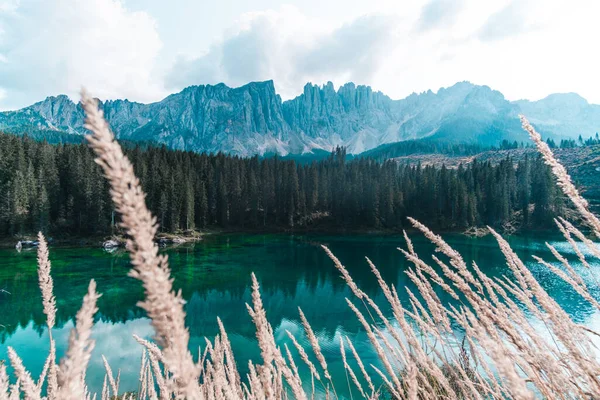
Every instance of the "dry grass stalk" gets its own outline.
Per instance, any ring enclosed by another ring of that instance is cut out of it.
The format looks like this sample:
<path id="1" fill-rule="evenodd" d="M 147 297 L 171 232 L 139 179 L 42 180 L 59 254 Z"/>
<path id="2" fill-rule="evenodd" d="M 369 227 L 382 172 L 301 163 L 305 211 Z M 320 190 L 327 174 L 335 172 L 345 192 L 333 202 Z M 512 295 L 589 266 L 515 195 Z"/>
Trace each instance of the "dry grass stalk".
<path id="1" fill-rule="evenodd" d="M 329 373 L 324 355 L 323 355 L 320 347 L 319 342 L 303 312 L 299 307 L 298 309 L 301 320 L 303 326 L 308 339 L 315 355 L 320 364 L 324 374 L 325 378 L 331 382 L 331 376 Z"/>
<path id="2" fill-rule="evenodd" d="M 357 298 L 362 299 L 363 297 L 363 293 L 354 282 L 351 277 L 347 270 L 332 252 L 325 246 L 323 245 L 321 246 L 328 256 L 334 263 L 336 267 L 342 275 L 342 277 L 348 286 L 350 288 Z"/>
<path id="3" fill-rule="evenodd" d="M 153 377 L 152 370 L 149 363 L 146 366 L 145 375 L 146 379 L 145 379 L 142 387 L 146 390 L 147 390 L 148 395 L 147 397 L 152 400 L 154 400 L 158 399 L 158 396 L 155 387 L 155 383 Z M 140 397 L 143 399 L 146 397 L 142 396 Z"/>
<path id="4" fill-rule="evenodd" d="M 351 351 L 363 376 L 367 383 L 371 391 L 370 398 L 374 397 L 376 391 L 371 378 L 367 372 L 361 359 L 350 339 L 350 338 L 346 336 L 346 340 Z"/>
<path id="5" fill-rule="evenodd" d="M 47 357 L 43 367 L 42 372 L 41 372 L 36 385 L 39 391 L 40 390 L 41 391 L 42 386 L 45 382 L 46 376 L 49 368 L 50 358 L 51 357 Z"/>
<path id="6" fill-rule="evenodd" d="M 20 357 L 16 353 L 12 347 L 8 347 L 8 355 L 15 374 L 18 379 L 21 383 L 21 387 L 24 394 L 25 400 L 37 400 L 41 399 L 40 391 L 38 387 L 33 380 L 29 372 L 25 368 Z"/>
<path id="7" fill-rule="evenodd" d="M 8 376 L 6 371 L 6 367 L 4 363 L 0 364 L 0 400 L 7 400 L 9 399 L 9 395 L 10 385 Z"/>
<path id="8" fill-rule="evenodd" d="M 82 306 L 76 316 L 75 326 L 71 332 L 69 339 L 69 346 L 65 356 L 62 360 L 58 372 L 58 379 L 59 387 L 56 398 L 63 400 L 79 400 L 85 396 L 85 388 L 83 379 L 94 346 L 94 342 L 91 338 L 91 333 L 94 315 L 97 311 L 96 302 L 99 296 L 96 292 L 96 282 L 92 280 L 89 285 L 88 292 L 84 297 Z"/>
<path id="9" fill-rule="evenodd" d="M 18 379 L 10 388 L 10 392 L 8 398 L 10 400 L 20 400 L 21 396 L 20 386 L 20 382 Z"/>
<path id="10" fill-rule="evenodd" d="M 340 337 L 340 351 L 342 358 L 343 364 L 346 371 L 350 376 L 354 384 L 359 391 L 363 398 L 368 398 L 364 391 L 355 373 L 348 363 L 347 361 L 344 344 L 344 339 Z M 350 391 L 351 394 L 351 388 Z"/>
<path id="11" fill-rule="evenodd" d="M 563 165 L 555 158 L 553 153 L 547 143 L 542 140 L 541 136 L 529 122 L 525 116 L 521 115 L 520 118 L 524 129 L 528 132 L 530 137 L 537 147 L 538 150 L 542 155 L 547 165 L 551 167 L 552 171 L 556 178 L 559 186 L 562 190 L 564 194 L 568 196 L 576 207 L 579 214 L 585 220 L 596 236 L 600 238 L 600 220 L 594 214 L 589 211 L 588 202 L 582 197 L 572 181 L 570 176 Z"/>
<path id="12" fill-rule="evenodd" d="M 220 318 L 216 318 L 218 323 L 223 346 L 224 356 L 226 360 L 226 369 L 227 379 L 230 383 L 232 389 L 236 396 L 240 398 L 242 397 L 241 384 L 241 380 L 238 371 L 233 353 L 229 339 L 224 326 Z"/>
<path id="13" fill-rule="evenodd" d="M 55 324 L 56 308 L 56 301 L 53 292 L 53 281 L 50 273 L 51 271 L 51 264 L 49 260 L 49 254 L 46 240 L 41 231 L 38 235 L 38 241 L 39 243 L 37 251 L 39 287 L 42 293 L 42 301 L 44 313 L 46 315 L 50 338 L 52 336 L 51 331 Z"/>
<path id="14" fill-rule="evenodd" d="M 42 301 L 44 313 L 46 315 L 50 345 L 50 351 L 42 374 L 39 380 L 38 385 L 40 388 L 45 379 L 47 373 L 48 375 L 47 396 L 50 400 L 54 399 L 58 388 L 55 344 L 52 334 L 52 330 L 55 324 L 56 312 L 56 300 L 53 293 L 53 280 L 51 274 L 51 264 L 49 258 L 49 253 L 47 243 L 43 234 L 39 231 L 38 236 L 38 246 L 37 253 L 39 286 L 42 294 Z"/>
<path id="15" fill-rule="evenodd" d="M 140 366 L 139 376 L 138 389 L 139 397 L 143 399 L 147 397 L 146 395 L 147 391 L 147 372 L 149 368 L 145 349 L 143 349 L 142 353 L 141 368 Z"/>
<path id="16" fill-rule="evenodd" d="M 195 400 L 200 397 L 198 385 L 198 372 L 188 349 L 189 333 L 185 325 L 185 315 L 181 294 L 173 291 L 167 257 L 158 255 L 158 247 L 153 240 L 157 231 L 156 220 L 146 206 L 143 191 L 137 178 L 134 173 L 133 166 L 124 154 L 105 120 L 96 100 L 83 91 L 81 103 L 86 115 L 85 127 L 93 133 L 87 136 L 87 140 L 97 156 L 96 161 L 101 167 L 111 186 L 111 195 L 116 209 L 121 217 L 121 225 L 130 237 L 127 242 L 133 267 L 130 275 L 142 281 L 145 291 L 145 299 L 140 305 L 147 313 L 155 330 L 157 343 L 162 346 L 163 359 L 169 371 L 173 376 L 177 396 Z"/>
<path id="17" fill-rule="evenodd" d="M 102 354 L 102 358 L 109 384 L 110 384 L 110 388 L 115 396 L 118 395 L 118 386 L 113 376 L 112 370 L 109 365 L 105 357 Z M 110 395 L 110 390 L 109 393 Z"/>
<path id="18" fill-rule="evenodd" d="M 107 377 L 106 374 L 104 378 L 103 385 L 101 395 L 101 399 L 104 400 L 108 400 L 109 398 L 109 389 L 107 383 Z"/>
<path id="19" fill-rule="evenodd" d="M 386 379 L 386 383 L 390 391 L 395 392 L 401 388 L 401 384 L 391 363 L 383 348 L 379 342 L 373 330 L 366 320 L 363 315 L 356 307 L 353 303 L 346 299 L 349 306 L 356 315 L 366 331 L 368 337 L 375 349 L 387 372 L 392 378 L 393 384 Z M 382 373 L 378 370 L 377 370 L 380 376 Z"/>
<path id="20" fill-rule="evenodd" d="M 296 339 L 290 331 L 286 330 L 286 333 L 299 353 L 301 360 L 308 366 L 312 376 L 316 378 L 319 381 L 321 381 L 321 377 L 313 363 L 309 359 L 307 354 L 302 346 L 298 343 Z"/>
<path id="21" fill-rule="evenodd" d="M 266 313 L 263 307 L 262 300 L 260 296 L 259 285 L 255 275 L 252 273 L 252 290 L 253 307 L 247 306 L 248 311 L 252 318 L 257 329 L 256 335 L 263 359 L 264 363 L 260 370 L 259 378 L 261 383 L 262 390 L 265 392 L 266 398 L 276 398 L 278 393 L 281 389 L 281 384 L 277 383 L 284 377 L 295 396 L 298 400 L 302 400 L 306 399 L 306 395 L 302 387 L 301 381 L 296 377 L 285 361 L 280 350 L 276 345 L 271 327 L 266 318 Z"/>

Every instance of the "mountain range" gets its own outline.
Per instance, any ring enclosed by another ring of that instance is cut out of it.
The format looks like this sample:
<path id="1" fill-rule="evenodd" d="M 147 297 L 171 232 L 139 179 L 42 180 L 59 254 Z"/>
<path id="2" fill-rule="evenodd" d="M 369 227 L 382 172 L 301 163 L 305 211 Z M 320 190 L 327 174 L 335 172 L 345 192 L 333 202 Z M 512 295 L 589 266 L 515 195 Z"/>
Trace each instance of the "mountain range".
<path id="1" fill-rule="evenodd" d="M 224 84 L 191 86 L 158 102 L 145 104 L 123 100 L 111 100 L 99 103 L 117 137 L 121 139 L 159 143 L 171 148 L 207 152 L 224 152 L 244 156 L 272 153 L 284 155 L 308 153 L 318 150 L 330 150 L 336 146 L 345 146 L 349 154 L 357 154 L 388 143 L 425 138 L 452 143 L 466 143 L 487 146 L 499 144 L 502 140 L 527 141 L 527 137 L 520 127 L 519 114 L 524 113 L 544 136 L 560 139 L 593 136 L 600 128 L 600 105 L 589 104 L 585 99 L 574 93 L 554 94 L 538 101 L 508 101 L 503 94 L 488 87 L 462 82 L 435 92 L 429 91 L 395 100 L 366 86 L 347 83 L 336 90 L 331 82 L 321 86 L 308 83 L 298 97 L 284 102 L 276 92 L 273 81 L 255 82 L 236 88 L 230 88 Z M 21 110 L 0 112 L 0 130 L 13 133 L 63 133 L 71 135 L 84 135 L 83 110 L 66 95 L 51 96 Z"/>

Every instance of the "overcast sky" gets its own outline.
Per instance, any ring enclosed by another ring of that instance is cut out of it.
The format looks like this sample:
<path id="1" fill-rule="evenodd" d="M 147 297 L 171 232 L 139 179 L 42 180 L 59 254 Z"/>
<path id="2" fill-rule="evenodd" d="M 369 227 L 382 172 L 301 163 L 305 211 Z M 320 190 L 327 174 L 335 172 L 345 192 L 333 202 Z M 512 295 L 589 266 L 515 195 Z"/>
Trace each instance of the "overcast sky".
<path id="1" fill-rule="evenodd" d="M 82 84 L 101 99 L 122 98 L 144 102 L 156 101 L 189 85 L 224 83 L 234 87 L 252 81 L 273 79 L 278 92 L 286 99 L 298 95 L 306 82 L 322 84 L 330 80 L 337 86 L 349 81 L 370 85 L 394 98 L 402 98 L 412 93 L 449 86 L 464 79 L 502 91 L 508 99 L 539 99 L 556 92 L 576 92 L 594 103 L 600 103 L 600 53 L 598 49 L 600 0 L 316 0 L 289 1 L 261 0 L 206 1 L 188 0 L 0 0 L 0 109 L 20 108 L 55 94 L 66 93 L 75 99 Z"/>

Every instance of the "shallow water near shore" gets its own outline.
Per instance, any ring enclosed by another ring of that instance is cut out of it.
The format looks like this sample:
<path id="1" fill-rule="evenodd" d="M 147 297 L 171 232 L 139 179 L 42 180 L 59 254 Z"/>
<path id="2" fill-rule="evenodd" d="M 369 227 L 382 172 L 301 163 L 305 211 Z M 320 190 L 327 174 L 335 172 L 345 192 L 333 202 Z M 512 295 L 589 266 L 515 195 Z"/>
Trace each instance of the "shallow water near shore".
<path id="1" fill-rule="evenodd" d="M 308 347 L 298 316 L 298 307 L 302 308 L 318 337 L 340 396 L 349 398 L 348 388 L 339 350 L 339 339 L 346 335 L 353 341 L 365 364 L 379 364 L 359 322 L 345 301 L 353 296 L 320 246 L 326 244 L 347 268 L 358 286 L 382 306 L 384 313 L 390 312 L 364 257 L 369 257 L 378 268 L 386 281 L 396 286 L 401 296 L 405 296 L 405 286 L 415 291 L 404 271 L 410 266 L 396 247 L 407 247 L 401 236 L 358 235 L 337 236 L 321 235 L 260 235 L 224 234 L 208 236 L 201 242 L 163 249 L 168 254 L 176 289 L 181 289 L 186 302 L 187 322 L 191 335 L 190 348 L 195 355 L 205 348 L 205 337 L 211 341 L 218 332 L 217 317 L 221 318 L 230 338 L 240 372 L 245 375 L 249 360 L 261 363 L 253 324 L 244 304 L 251 301 L 250 276 L 253 271 L 259 280 L 264 305 L 278 344 L 290 344 L 286 330 L 295 334 L 301 344 Z M 130 267 L 128 254 L 121 251 L 109 253 L 98 248 L 50 247 L 50 254 L 58 309 L 57 326 L 52 332 L 57 342 L 57 356 L 61 357 L 66 349 L 69 331 L 90 279 L 96 279 L 98 291 L 103 294 L 98 303 L 99 311 L 93 333 L 96 344 L 87 376 L 91 391 L 101 391 L 104 375 L 101 355 L 105 355 L 114 372 L 121 370 L 121 391 L 137 391 L 141 347 L 132 339 L 132 333 L 149 339 L 153 336 L 150 322 L 136 304 L 143 297 L 142 284 L 126 275 Z M 41 371 L 48 352 L 48 338 L 38 285 L 35 249 L 18 252 L 12 249 L 0 249 L 0 359 L 6 359 L 7 346 L 13 346 L 35 378 Z M 532 255 L 538 255 L 551 262 L 552 258 L 544 243 L 548 240 L 572 260 L 576 259 L 568 244 L 558 236 L 527 235 L 509 238 L 510 243 L 545 288 L 577 322 L 599 329 L 600 320 L 594 309 L 569 287 L 532 259 Z M 491 277 L 510 273 L 493 237 L 473 238 L 449 233 L 443 237 L 461 253 L 467 262 L 474 261 Z M 592 270 L 578 269 L 597 298 L 599 293 L 596 281 L 600 267 L 600 263 L 593 259 Z M 418 234 L 412 234 L 416 250 L 424 260 L 429 260 L 434 247 Z M 299 366 L 308 389 L 311 383 L 307 369 Z M 443 292 L 437 291 L 442 301 L 450 301 Z"/>

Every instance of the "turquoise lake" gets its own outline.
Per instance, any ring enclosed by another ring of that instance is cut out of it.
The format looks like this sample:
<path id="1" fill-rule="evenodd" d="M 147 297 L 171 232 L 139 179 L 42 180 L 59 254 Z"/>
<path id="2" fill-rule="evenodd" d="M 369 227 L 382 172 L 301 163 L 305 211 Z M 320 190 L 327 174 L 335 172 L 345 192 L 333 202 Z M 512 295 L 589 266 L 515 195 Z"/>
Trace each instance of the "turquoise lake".
<path id="1" fill-rule="evenodd" d="M 350 235 L 344 236 L 304 235 L 259 235 L 229 234 L 206 236 L 202 242 L 163 249 L 169 257 L 176 288 L 181 290 L 186 301 L 187 323 L 191 334 L 190 349 L 196 354 L 205 347 L 205 338 L 212 339 L 218 333 L 217 316 L 221 318 L 227 330 L 241 373 L 246 374 L 248 359 L 260 364 L 260 355 L 255 337 L 255 330 L 244 303 L 250 302 L 250 274 L 254 271 L 260 283 L 263 301 L 278 344 L 290 343 L 285 330 L 295 334 L 302 345 L 309 347 L 298 318 L 298 307 L 302 308 L 318 337 L 335 382 L 341 382 L 337 390 L 341 396 L 350 398 L 339 350 L 339 338 L 348 334 L 367 364 L 379 364 L 357 319 L 346 303 L 345 297 L 352 299 L 351 293 L 320 246 L 326 244 L 347 268 L 357 284 L 379 304 L 386 303 L 364 258 L 368 257 L 377 265 L 387 282 L 395 285 L 402 297 L 405 285 L 414 290 L 404 271 L 410 266 L 396 247 L 407 247 L 401 236 Z M 132 333 L 151 339 L 152 331 L 149 321 L 136 305 L 143 295 L 140 283 L 126 274 L 130 268 L 128 254 L 122 251 L 109 253 L 98 248 L 50 247 L 50 255 L 58 308 L 57 326 L 53 331 L 59 358 L 64 354 L 70 329 L 90 279 L 96 279 L 98 291 L 103 294 L 98 303 L 99 311 L 93 333 L 96 344 L 87 375 L 91 390 L 100 392 L 104 376 L 101 355 L 105 355 L 114 371 L 121 370 L 121 390 L 137 390 L 141 347 L 132 339 Z M 48 338 L 37 280 L 36 253 L 34 249 L 18 252 L 12 249 L 0 249 L 0 359 L 6 359 L 7 346 L 13 346 L 35 378 L 40 373 L 48 352 Z M 549 261 L 553 259 L 544 244 L 546 240 L 558 247 L 571 260 L 577 260 L 568 244 L 556 236 L 531 235 L 509 237 L 511 244 L 545 288 L 577 322 L 600 328 L 600 318 L 593 308 L 564 283 L 531 258 L 537 254 Z M 498 276 L 510 273 L 493 237 L 470 238 L 454 233 L 443 237 L 469 261 L 474 260 L 487 275 Z M 595 295 L 600 295 L 594 276 L 600 272 L 600 262 L 592 260 L 592 270 L 579 270 Z M 412 236 L 417 252 L 428 261 L 434 247 L 416 232 Z M 442 292 L 438 292 L 443 301 L 449 300 Z"/>

